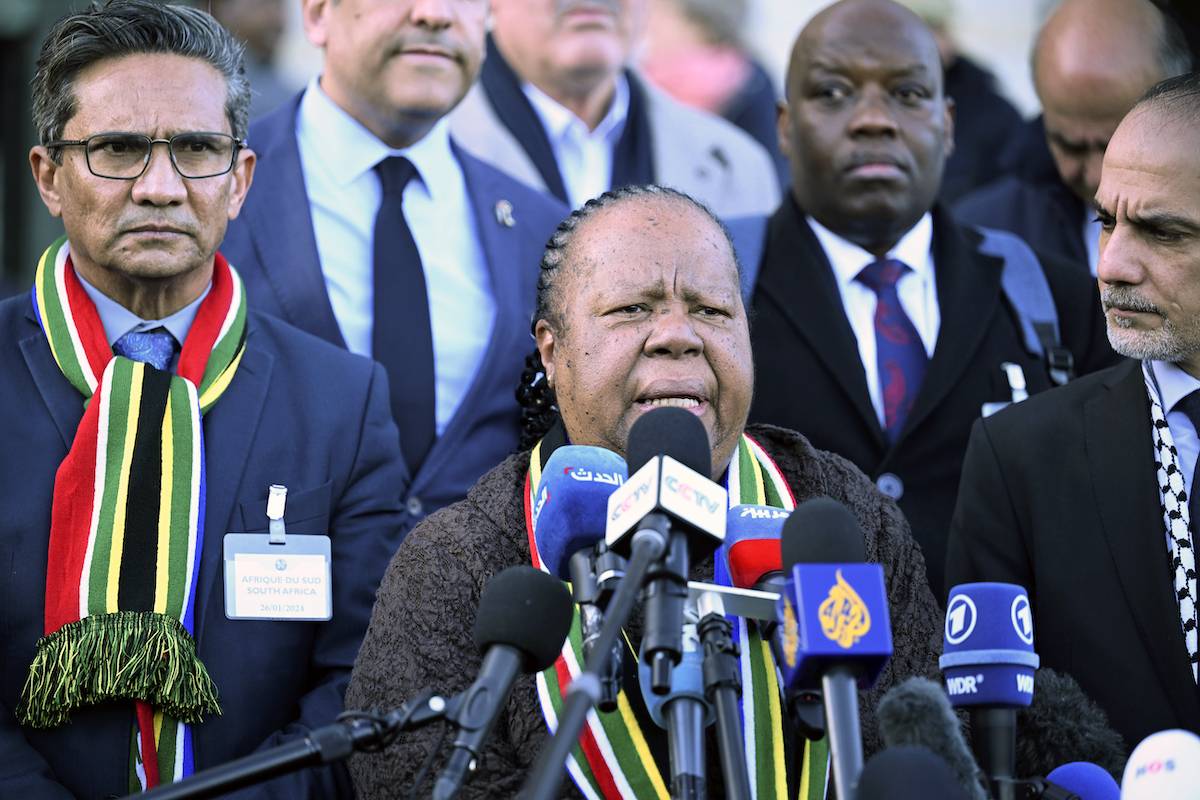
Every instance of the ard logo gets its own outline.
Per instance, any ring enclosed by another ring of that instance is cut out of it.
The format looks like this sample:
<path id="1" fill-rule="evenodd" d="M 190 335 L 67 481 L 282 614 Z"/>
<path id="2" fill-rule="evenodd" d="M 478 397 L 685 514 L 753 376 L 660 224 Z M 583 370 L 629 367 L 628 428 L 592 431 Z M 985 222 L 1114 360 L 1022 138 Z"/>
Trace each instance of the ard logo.
<path id="1" fill-rule="evenodd" d="M 818 609 L 818 615 L 824 635 L 843 649 L 849 649 L 870 631 L 871 625 L 870 613 L 865 603 L 855 590 L 845 580 L 840 569 L 836 573 L 836 582 Z"/>
<path id="2" fill-rule="evenodd" d="M 783 627 L 782 634 L 785 660 L 789 668 L 795 668 L 797 661 L 797 653 L 799 645 L 798 627 L 796 617 L 790 600 L 785 596 L 783 602 Z"/>

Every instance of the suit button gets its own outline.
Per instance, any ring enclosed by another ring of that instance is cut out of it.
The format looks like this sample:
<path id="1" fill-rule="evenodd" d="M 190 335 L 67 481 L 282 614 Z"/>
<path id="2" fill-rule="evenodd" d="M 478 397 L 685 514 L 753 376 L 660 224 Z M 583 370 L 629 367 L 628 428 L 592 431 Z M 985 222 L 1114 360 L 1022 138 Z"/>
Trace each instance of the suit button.
<path id="1" fill-rule="evenodd" d="M 890 498 L 897 501 L 903 496 L 904 490 L 904 486 L 902 480 L 896 475 L 892 473 L 883 473 L 877 479 L 876 484 L 881 493 Z"/>
<path id="2" fill-rule="evenodd" d="M 414 517 L 420 517 L 423 513 L 423 505 L 420 499 L 416 496 L 412 496 L 407 500 L 406 505 L 407 512 Z"/>

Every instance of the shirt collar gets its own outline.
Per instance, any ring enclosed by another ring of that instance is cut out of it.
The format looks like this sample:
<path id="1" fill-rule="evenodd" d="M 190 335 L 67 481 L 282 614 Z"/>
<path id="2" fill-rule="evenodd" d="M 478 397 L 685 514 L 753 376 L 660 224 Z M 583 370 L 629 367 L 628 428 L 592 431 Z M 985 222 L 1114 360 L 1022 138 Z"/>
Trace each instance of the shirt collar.
<path id="1" fill-rule="evenodd" d="M 606 114 L 594 131 L 589 132 L 583 122 L 570 110 L 530 83 L 524 83 L 521 88 L 534 108 L 552 141 L 560 141 L 575 129 L 581 138 L 605 139 L 613 143 L 620 134 L 628 115 L 630 99 L 630 91 L 626 77 L 621 73 L 616 78 L 613 97 Z"/>
<path id="2" fill-rule="evenodd" d="M 408 158 L 416 169 L 418 181 L 430 198 L 437 200 L 439 191 L 446 191 L 447 181 L 455 180 L 460 172 L 451 144 L 448 120 L 444 116 L 421 140 L 406 148 L 392 149 L 332 100 L 320 87 L 318 77 L 309 83 L 300 104 L 297 125 L 298 131 L 333 181 L 344 186 L 373 170 L 378 163 L 390 156 L 403 156 Z"/>
<path id="3" fill-rule="evenodd" d="M 1160 361 L 1152 361 L 1151 364 L 1158 387 L 1160 400 L 1167 414 L 1174 410 L 1177 404 L 1185 397 L 1200 388 L 1200 381 L 1186 372 L 1175 363 Z"/>
<path id="4" fill-rule="evenodd" d="M 199 297 L 178 311 L 164 318 L 157 320 L 144 320 L 103 293 L 89 282 L 76 269 L 76 275 L 85 291 L 93 302 L 105 331 L 110 347 L 124 335 L 132 331 L 142 332 L 162 327 L 171 333 L 180 345 L 184 343 L 197 314 L 200 305 L 209 293 L 211 285 L 211 280 Z"/>
<path id="5" fill-rule="evenodd" d="M 864 267 L 877 260 L 875 256 L 857 245 L 832 232 L 810 216 L 805 217 L 823 247 L 840 285 L 851 284 Z M 900 260 L 918 275 L 927 279 L 931 274 L 932 217 L 928 212 L 886 253 L 886 258 Z"/>

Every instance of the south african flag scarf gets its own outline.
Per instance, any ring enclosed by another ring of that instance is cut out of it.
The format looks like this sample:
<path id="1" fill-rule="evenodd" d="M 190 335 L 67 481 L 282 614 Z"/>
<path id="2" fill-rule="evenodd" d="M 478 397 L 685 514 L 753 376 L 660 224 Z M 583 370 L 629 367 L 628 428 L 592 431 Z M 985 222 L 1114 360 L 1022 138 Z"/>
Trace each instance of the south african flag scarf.
<path id="1" fill-rule="evenodd" d="M 669 791 L 629 697 L 622 689 L 616 711 L 610 713 L 590 712 L 579 742 L 566 764 L 575 785 L 588 800 L 631 800 L 645 798 L 668 799 Z M 782 702 L 778 673 L 768 642 L 762 639 L 755 626 L 731 617 L 741 656 L 743 738 L 754 800 L 786 800 L 789 796 Z M 794 509 L 796 501 L 778 467 L 757 441 L 743 434 L 726 476 L 730 505 L 755 504 Z M 556 728 L 568 685 L 581 672 L 584 661 L 578 607 L 570 632 L 556 663 L 536 677 L 541 709 L 551 731 Z M 829 756 L 827 739 L 805 743 L 793 783 L 797 800 L 822 800 L 826 794 Z M 532 509 L 543 466 L 555 439 L 563 437 L 557 430 L 538 443 L 531 454 L 524 495 L 526 526 L 533 566 L 543 570 L 533 530 Z M 714 580 L 725 585 L 733 585 L 719 553 Z"/>
<path id="2" fill-rule="evenodd" d="M 116 699 L 134 702 L 136 725 L 131 746 L 131 790 L 179 780 L 192 771 L 190 725 L 219 710 L 216 688 L 196 653 L 193 613 L 205 518 L 205 469 L 201 417 L 229 386 L 244 350 L 247 307 L 241 281 L 222 256 L 216 254 L 211 289 L 198 310 L 179 357 L 177 376 L 113 354 L 97 311 L 75 273 L 65 238 L 50 245 L 39 261 L 32 293 L 37 317 L 59 369 L 81 395 L 86 408 L 69 451 L 56 474 L 51 513 L 43 638 L 39 639 L 17 712 L 21 724 L 51 728 L 66 723 L 75 709 Z"/>

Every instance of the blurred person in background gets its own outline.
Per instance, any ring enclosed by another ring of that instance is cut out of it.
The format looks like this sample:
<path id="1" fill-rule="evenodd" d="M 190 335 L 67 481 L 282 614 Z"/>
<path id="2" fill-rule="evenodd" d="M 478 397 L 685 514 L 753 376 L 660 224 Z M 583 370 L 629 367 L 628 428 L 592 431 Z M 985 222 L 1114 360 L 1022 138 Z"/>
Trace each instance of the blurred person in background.
<path id="1" fill-rule="evenodd" d="M 952 203 L 964 194 L 999 177 L 1002 173 L 998 155 L 1023 128 L 1023 120 L 1015 108 L 997 89 L 995 74 L 961 52 L 953 34 L 954 3 L 950 0 L 903 0 L 905 4 L 922 18 L 934 34 L 944 71 L 944 93 L 955 102 L 954 149 L 947 160 L 939 197 L 942 203 Z"/>
<path id="2" fill-rule="evenodd" d="M 779 184 L 769 153 L 746 133 L 718 116 L 686 106 L 644 80 L 629 62 L 643 34 L 648 0 L 494 0 L 486 56 L 478 82 L 451 117 L 455 138 L 471 153 L 574 208 L 609 189 L 626 185 L 659 184 L 682 190 L 725 217 L 768 213 L 779 201 Z"/>
<path id="3" fill-rule="evenodd" d="M 1147 0 L 1064 0 L 1042 27 L 1033 49 L 1032 70 L 1043 113 L 1019 139 L 1016 151 L 1003 157 L 1011 173 L 959 200 L 954 213 L 965 222 L 999 228 L 1016 233 L 1041 252 L 1066 259 L 1084 273 L 1096 274 L 1100 226 L 1092 203 L 1101 178 L 1101 163 L 1110 136 L 1139 96 L 1161 80 L 1190 71 L 1193 59 L 1180 29 Z"/>
<path id="4" fill-rule="evenodd" d="M 294 95 L 297 88 L 287 81 L 274 64 L 279 45 L 286 29 L 286 11 L 285 0 L 211 0 L 210 13 L 245 45 L 245 69 L 252 93 L 250 116 L 252 121 L 273 110 Z"/>
<path id="5" fill-rule="evenodd" d="M 767 72 L 746 46 L 743 35 L 748 8 L 748 0 L 650 0 L 646 37 L 639 59 L 639 68 L 648 80 L 681 102 L 723 117 L 748 133 L 770 153 L 776 165 L 781 187 L 785 189 L 790 178 L 786 161 L 779 150 L 776 123 L 779 94 Z"/>

